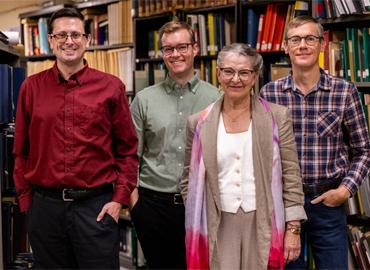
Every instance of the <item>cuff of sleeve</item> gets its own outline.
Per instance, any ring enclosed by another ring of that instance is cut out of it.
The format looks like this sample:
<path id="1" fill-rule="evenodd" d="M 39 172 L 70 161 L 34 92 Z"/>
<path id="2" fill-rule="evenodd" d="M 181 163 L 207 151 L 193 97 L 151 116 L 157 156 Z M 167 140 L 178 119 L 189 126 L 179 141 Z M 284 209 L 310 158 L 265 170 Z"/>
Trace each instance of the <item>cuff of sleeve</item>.
<path id="1" fill-rule="evenodd" d="M 293 206 L 285 208 L 285 221 L 300 220 L 303 222 L 307 220 L 307 216 L 304 210 L 303 206 L 299 205 L 297 206 Z"/>
<path id="2" fill-rule="evenodd" d="M 113 201 L 121 203 L 123 208 L 127 208 L 129 204 L 130 198 L 130 194 L 132 193 L 121 188 L 117 188 L 116 186 L 116 188 L 113 195 L 112 200 Z"/>
<path id="3" fill-rule="evenodd" d="M 341 186 L 345 187 L 350 193 L 350 197 L 354 196 L 356 194 L 357 190 L 357 189 L 354 188 L 353 185 L 348 184 L 348 182 L 344 182 L 344 180 L 341 184 Z"/>
<path id="4" fill-rule="evenodd" d="M 31 196 L 23 196 L 25 197 L 20 197 L 18 198 L 19 204 L 20 212 L 27 212 L 29 210 L 31 203 Z"/>

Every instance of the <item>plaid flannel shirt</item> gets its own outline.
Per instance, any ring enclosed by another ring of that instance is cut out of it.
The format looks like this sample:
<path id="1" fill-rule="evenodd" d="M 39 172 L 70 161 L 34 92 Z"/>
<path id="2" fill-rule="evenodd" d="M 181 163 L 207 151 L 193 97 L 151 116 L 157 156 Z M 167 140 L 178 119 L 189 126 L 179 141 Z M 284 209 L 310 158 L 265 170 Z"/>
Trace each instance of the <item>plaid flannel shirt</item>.
<path id="1" fill-rule="evenodd" d="M 316 184 L 324 180 L 338 180 L 349 189 L 352 194 L 356 192 L 367 174 L 370 166 L 370 150 L 369 135 L 358 91 L 353 83 L 329 75 L 322 70 L 320 79 L 316 87 L 306 96 L 298 89 L 294 85 L 291 74 L 285 77 L 267 84 L 261 89 L 261 96 L 271 102 L 287 106 L 292 116 L 295 135 L 303 182 L 309 184 Z"/>

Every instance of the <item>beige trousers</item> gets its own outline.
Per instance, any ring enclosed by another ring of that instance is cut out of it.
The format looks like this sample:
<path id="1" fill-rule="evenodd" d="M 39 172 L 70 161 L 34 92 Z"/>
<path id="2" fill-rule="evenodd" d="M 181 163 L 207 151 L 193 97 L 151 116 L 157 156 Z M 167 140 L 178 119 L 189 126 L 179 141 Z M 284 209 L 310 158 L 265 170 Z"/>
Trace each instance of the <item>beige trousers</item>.
<path id="1" fill-rule="evenodd" d="M 256 228 L 256 224 L 255 211 L 245 213 L 240 207 L 236 214 L 226 212 L 222 212 L 220 225 L 217 239 L 217 243 L 220 265 L 220 269 L 225 270 L 248 269 L 257 269 L 257 265 L 256 234 L 255 236 Z"/>

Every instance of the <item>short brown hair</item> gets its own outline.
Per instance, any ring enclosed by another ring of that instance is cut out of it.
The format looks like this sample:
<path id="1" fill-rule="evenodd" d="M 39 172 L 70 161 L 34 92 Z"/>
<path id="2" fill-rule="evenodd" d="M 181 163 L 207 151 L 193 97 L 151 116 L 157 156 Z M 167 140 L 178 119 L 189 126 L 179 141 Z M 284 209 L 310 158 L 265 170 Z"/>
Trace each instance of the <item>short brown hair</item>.
<path id="1" fill-rule="evenodd" d="M 84 18 L 82 14 L 75 8 L 71 7 L 66 7 L 68 8 L 63 8 L 53 13 L 50 19 L 49 24 L 49 33 L 50 35 L 53 31 L 53 23 L 56 19 L 64 17 L 77 18 L 81 20 L 83 23 L 84 19 Z M 86 28 L 85 31 L 86 33 Z"/>
<path id="2" fill-rule="evenodd" d="M 288 31 L 292 29 L 308 23 L 312 23 L 316 24 L 318 32 L 319 37 L 322 37 L 324 32 L 323 27 L 316 19 L 310 16 L 299 16 L 294 18 L 288 23 L 285 34 L 285 40 L 289 39 L 288 38 Z"/>
<path id="3" fill-rule="evenodd" d="M 159 39 L 158 37 L 159 48 L 163 47 L 162 46 L 161 41 L 164 34 L 167 33 L 165 34 L 176 32 L 183 29 L 187 30 L 189 34 L 191 43 L 194 44 L 195 42 L 195 35 L 193 30 L 189 24 L 185 22 L 173 20 L 173 21 L 168 22 L 161 27 L 159 31 Z"/>

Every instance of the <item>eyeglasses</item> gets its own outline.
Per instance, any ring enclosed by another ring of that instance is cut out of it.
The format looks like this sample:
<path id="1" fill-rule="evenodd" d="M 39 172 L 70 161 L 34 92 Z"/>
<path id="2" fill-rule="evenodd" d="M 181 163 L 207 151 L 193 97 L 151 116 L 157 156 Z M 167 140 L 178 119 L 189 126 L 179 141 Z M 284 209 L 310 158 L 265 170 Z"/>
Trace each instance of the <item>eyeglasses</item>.
<path id="1" fill-rule="evenodd" d="M 293 36 L 287 39 L 288 44 L 292 45 L 293 46 L 297 46 L 301 43 L 302 39 L 304 39 L 307 45 L 311 46 L 316 45 L 318 41 L 319 41 L 324 37 L 312 35 L 308 35 L 303 37 L 297 36 Z"/>
<path id="2" fill-rule="evenodd" d="M 176 47 L 168 46 L 163 46 L 161 49 L 162 53 L 166 56 L 173 55 L 175 48 L 177 52 L 182 54 L 187 53 L 189 44 L 190 45 L 194 45 L 191 43 L 182 43 L 175 46 Z"/>
<path id="3" fill-rule="evenodd" d="M 82 37 L 88 37 L 88 34 L 86 34 L 78 32 L 73 32 L 69 33 L 63 32 L 59 32 L 61 33 L 50 34 L 49 36 L 52 38 L 54 38 L 60 42 L 65 42 L 68 38 L 69 36 L 74 42 L 78 42 L 81 41 Z"/>
<path id="4" fill-rule="evenodd" d="M 226 80 L 230 80 L 234 78 L 235 74 L 237 74 L 239 78 L 239 79 L 244 81 L 249 80 L 252 76 L 254 72 L 254 70 L 246 69 L 235 71 L 234 69 L 225 67 L 227 68 L 219 68 L 221 71 L 223 75 Z"/>

